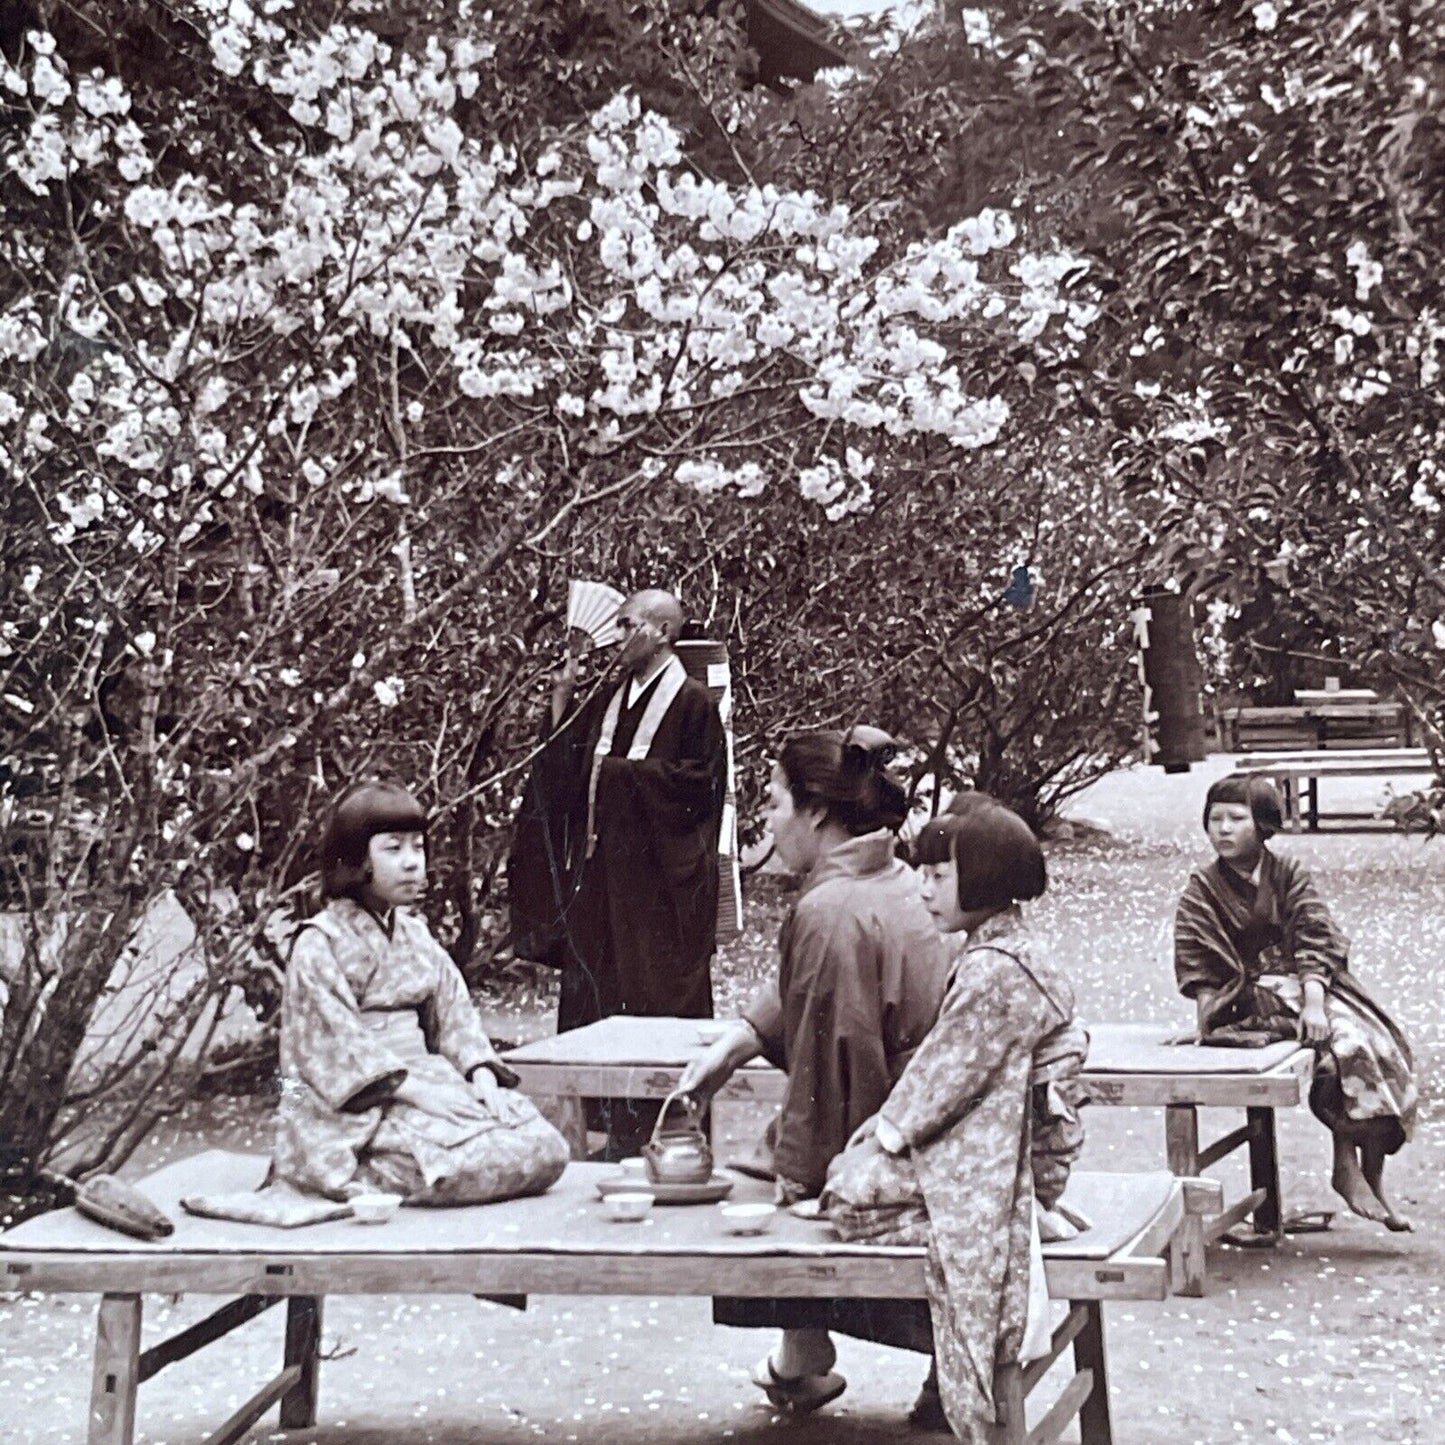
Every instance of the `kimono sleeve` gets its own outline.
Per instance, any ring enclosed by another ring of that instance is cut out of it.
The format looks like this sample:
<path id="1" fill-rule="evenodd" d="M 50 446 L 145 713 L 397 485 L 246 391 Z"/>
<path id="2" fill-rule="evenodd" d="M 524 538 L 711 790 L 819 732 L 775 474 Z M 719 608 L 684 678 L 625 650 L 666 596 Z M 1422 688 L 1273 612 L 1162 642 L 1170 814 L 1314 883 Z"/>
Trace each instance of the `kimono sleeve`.
<path id="1" fill-rule="evenodd" d="M 316 928 L 305 928 L 297 938 L 286 973 L 283 1006 L 283 1028 L 287 1036 L 287 1052 L 307 1085 L 330 1107 L 338 1111 L 359 1112 L 387 1101 L 408 1076 L 404 1064 L 361 1024 L 359 1005 L 327 938 Z"/>
<path id="2" fill-rule="evenodd" d="M 443 1057 L 465 1077 L 479 1065 L 502 1067 L 484 1030 L 460 972 L 450 956 L 422 925 L 417 925 L 436 970 L 435 988 L 426 1010 L 428 1043 L 436 1053 Z"/>
<path id="3" fill-rule="evenodd" d="M 994 948 L 980 947 L 966 951 L 933 1028 L 921 1043 L 881 1109 L 881 1121 L 891 1125 L 909 1148 L 922 1147 L 953 1126 L 1001 1079 L 1011 1063 L 1030 1056 L 1044 1026 L 1045 997 L 1013 957 Z"/>
<path id="4" fill-rule="evenodd" d="M 741 1017 L 756 1033 L 762 1045 L 764 1057 L 777 1068 L 786 1069 L 785 1032 L 781 998 L 777 981 L 775 977 L 762 984 L 741 1012 Z"/>
<path id="5" fill-rule="evenodd" d="M 1278 874 L 1278 907 L 1288 946 L 1298 975 L 1302 982 L 1314 979 L 1328 986 L 1336 976 L 1347 969 L 1348 943 L 1319 894 L 1308 871 L 1294 860 L 1275 857 Z"/>
<path id="6" fill-rule="evenodd" d="M 853 917 L 829 918 L 820 910 L 797 909 L 793 917 L 788 937 L 787 986 L 783 1007 L 789 1020 L 786 1099 L 778 1116 L 772 1160 L 778 1176 L 818 1193 L 825 1182 L 827 1166 L 843 1150 L 856 1127 L 876 1112 L 888 1093 L 889 1075 L 878 1002 L 878 987 L 870 943 Z"/>
<path id="7" fill-rule="evenodd" d="M 1218 909 L 1201 874 L 1192 873 L 1177 906 L 1174 929 L 1174 965 L 1178 990 L 1185 998 L 1196 1000 L 1201 993 L 1212 994 L 1235 988 L 1243 967 L 1225 931 Z"/>
<path id="8" fill-rule="evenodd" d="M 598 813 L 617 805 L 623 793 L 631 807 L 643 811 L 660 834 L 679 834 L 720 819 L 726 787 L 726 740 L 718 710 L 704 689 L 684 695 L 686 710 L 675 757 L 631 759 L 610 756 L 601 761 L 598 777 Z"/>

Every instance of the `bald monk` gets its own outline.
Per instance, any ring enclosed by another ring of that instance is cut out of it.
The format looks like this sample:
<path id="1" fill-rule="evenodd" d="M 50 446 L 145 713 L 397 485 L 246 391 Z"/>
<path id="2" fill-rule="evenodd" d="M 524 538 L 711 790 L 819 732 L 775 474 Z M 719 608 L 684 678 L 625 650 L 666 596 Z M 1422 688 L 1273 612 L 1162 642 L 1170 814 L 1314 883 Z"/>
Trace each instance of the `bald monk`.
<path id="1" fill-rule="evenodd" d="M 626 599 L 617 616 L 621 639 L 611 678 L 574 710 L 580 658 L 572 652 L 554 682 L 549 729 L 524 794 L 509 864 L 512 945 L 518 956 L 544 962 L 561 970 L 559 1033 L 612 1015 L 711 1017 L 718 879 L 717 851 L 726 780 L 726 745 L 722 721 L 706 687 L 688 677 L 673 648 L 685 620 L 680 604 L 669 592 L 647 590 Z M 607 1132 L 610 1159 L 634 1154 L 651 1131 L 657 1107 L 644 1101 L 605 1100 L 591 1111 L 588 1124 Z"/>

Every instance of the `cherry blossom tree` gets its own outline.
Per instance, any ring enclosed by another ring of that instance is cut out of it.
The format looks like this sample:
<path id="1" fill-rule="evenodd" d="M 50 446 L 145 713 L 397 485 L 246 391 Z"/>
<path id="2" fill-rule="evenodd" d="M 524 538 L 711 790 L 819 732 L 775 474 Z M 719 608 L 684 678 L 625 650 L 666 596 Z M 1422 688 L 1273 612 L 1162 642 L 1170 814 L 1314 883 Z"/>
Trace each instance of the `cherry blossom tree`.
<path id="1" fill-rule="evenodd" d="M 515 29 L 466 3 L 430 8 L 427 29 L 382 35 L 362 5 L 338 19 L 278 0 L 193 0 L 161 9 L 121 6 L 103 43 L 64 6 L 45 7 L 0 74 L 9 125 L 0 190 L 11 223 L 0 242 L 0 464 L 4 469 L 6 619 L 0 626 L 7 840 L 28 816 L 46 820 L 38 865 L 8 880 L 27 934 L 0 1030 L 0 1135 L 38 1160 L 65 1146 L 83 1169 L 115 1163 L 194 1077 L 195 1057 L 180 1045 L 234 986 L 264 996 L 284 958 L 266 952 L 264 922 L 307 871 L 308 828 L 321 798 L 364 767 L 397 771 L 439 806 L 439 902 L 466 954 L 532 734 L 531 697 L 554 641 L 561 583 L 582 559 L 615 557 L 639 528 L 706 506 L 744 532 L 779 497 L 823 528 L 870 516 L 896 478 L 956 470 L 1007 435 L 1012 405 L 990 378 L 1076 354 L 1096 313 L 1085 266 L 1053 243 L 1025 247 L 1008 212 L 989 208 L 936 230 L 892 230 L 866 211 L 816 191 L 753 180 L 740 152 L 731 177 L 698 166 L 676 124 L 620 91 L 580 120 L 519 112 L 512 87 Z M 169 890 L 192 911 L 204 966 L 159 1045 L 83 1101 L 65 1095 L 88 1022 L 143 914 Z M 700 82 L 692 96 L 708 117 L 718 109 Z"/>

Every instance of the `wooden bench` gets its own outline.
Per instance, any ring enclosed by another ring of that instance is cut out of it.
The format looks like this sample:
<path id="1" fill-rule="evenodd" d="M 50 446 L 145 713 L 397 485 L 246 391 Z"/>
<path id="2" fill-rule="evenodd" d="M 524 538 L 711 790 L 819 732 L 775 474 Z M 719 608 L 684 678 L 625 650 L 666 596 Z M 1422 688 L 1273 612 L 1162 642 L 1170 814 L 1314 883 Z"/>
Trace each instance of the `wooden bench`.
<path id="1" fill-rule="evenodd" d="M 920 1298 L 925 1294 L 923 1250 L 839 1243 L 825 1225 L 782 1213 L 770 1234 L 752 1239 L 725 1235 L 713 1207 L 657 1207 L 641 1227 L 612 1224 L 596 1202 L 595 1184 L 611 1167 L 576 1163 L 545 1196 L 473 1208 L 404 1210 L 389 1224 L 365 1227 L 346 1220 L 287 1230 L 192 1218 L 177 1207 L 182 1195 L 253 1189 L 265 1174 L 265 1158 L 214 1151 L 168 1166 L 140 1182 L 145 1192 L 178 1222 L 174 1236 L 152 1244 L 132 1241 L 65 1209 L 30 1221 L 0 1236 L 0 1262 L 7 1289 L 101 1294 L 87 1438 L 89 1445 L 133 1445 L 139 1384 L 280 1302 L 287 1303 L 282 1370 L 210 1436 L 206 1445 L 231 1445 L 279 1402 L 281 1428 L 310 1428 L 317 1418 L 322 1300 L 327 1295 L 587 1295 Z M 1067 1196 L 1094 1224 L 1077 1240 L 1044 1246 L 1050 1296 L 1069 1304 L 1044 1360 L 1001 1367 L 994 1383 L 1004 1422 L 995 1434 L 997 1445 L 1047 1445 L 1077 1416 L 1085 1445 L 1110 1445 L 1112 1437 L 1102 1306 L 1109 1300 L 1163 1300 L 1170 1290 L 1165 1254 L 1190 1218 L 1217 1203 L 1217 1188 L 1202 1181 L 1181 1181 L 1162 1171 L 1154 1174 L 1078 1174 Z M 143 1296 L 178 1292 L 233 1297 L 207 1318 L 148 1350 L 140 1350 Z M 1059 1399 L 1030 1429 L 1024 1403 L 1031 1389 L 1072 1345 L 1074 1372 Z M 739 1178 L 734 1199 L 770 1198 L 767 1185 Z"/>
<path id="2" fill-rule="evenodd" d="M 1343 696 L 1317 693 L 1289 705 L 1257 707 L 1248 706 L 1226 709 L 1221 713 L 1226 751 L 1253 753 L 1305 748 L 1320 751 L 1409 747 L 1414 741 L 1412 719 L 1408 709 L 1399 703 L 1366 700 L 1360 695 Z"/>
<path id="3" fill-rule="evenodd" d="M 1205 1292 L 1206 1246 L 1250 1215 L 1259 1234 L 1278 1240 L 1283 1213 L 1274 1110 L 1302 1104 L 1312 1065 L 1311 1052 L 1289 1042 L 1262 1049 L 1203 1048 L 1166 1042 L 1183 1031 L 1167 1024 L 1090 1024 L 1091 1046 L 1084 1077 L 1093 1104 L 1165 1108 L 1166 1155 L 1170 1169 L 1179 1177 L 1194 1177 L 1239 1148 L 1249 1148 L 1251 1191 L 1216 1218 L 1193 1220 L 1182 1233 L 1174 1259 L 1176 1292 L 1197 1297 Z M 594 1097 L 664 1099 L 676 1089 L 681 1073 L 722 1026 L 710 1021 L 619 1016 L 524 1045 L 504 1055 L 530 1096 L 554 1100 L 551 1109 L 578 1159 L 587 1154 L 582 1100 Z M 721 1101 L 777 1105 L 783 1099 L 787 1076 L 760 1059 L 738 1070 L 716 1097 Z M 1246 1113 L 1244 1126 L 1203 1149 L 1199 1147 L 1199 1107 L 1239 1108 Z"/>
<path id="4" fill-rule="evenodd" d="M 1235 763 L 1235 774 L 1269 777 L 1280 789 L 1287 829 L 1299 833 L 1307 821 L 1310 831 L 1317 831 L 1322 818 L 1337 822 L 1375 820 L 1376 814 L 1344 813 L 1322 814 L 1319 804 L 1319 783 L 1322 778 L 1391 778 L 1435 774 L 1435 768 L 1426 748 L 1397 748 L 1326 752 L 1318 751 L 1286 752 L 1242 758 Z"/>

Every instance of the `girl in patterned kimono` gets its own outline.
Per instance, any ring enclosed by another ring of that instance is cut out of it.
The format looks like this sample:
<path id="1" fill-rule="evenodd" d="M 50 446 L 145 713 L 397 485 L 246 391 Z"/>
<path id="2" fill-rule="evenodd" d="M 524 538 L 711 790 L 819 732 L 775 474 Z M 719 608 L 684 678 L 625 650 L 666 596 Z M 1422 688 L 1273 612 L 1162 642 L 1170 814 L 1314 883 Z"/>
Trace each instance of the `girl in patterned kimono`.
<path id="1" fill-rule="evenodd" d="M 1224 777 L 1209 789 L 1202 820 L 1217 859 L 1192 874 L 1179 903 L 1175 922 L 1175 970 L 1180 992 L 1196 1003 L 1202 1043 L 1252 1044 L 1297 1037 L 1316 1049 L 1316 1063 L 1310 1094 L 1311 1109 L 1333 1134 L 1332 1185 L 1353 1212 L 1400 1232 L 1412 1227 L 1394 1208 L 1383 1189 L 1383 1164 L 1412 1134 L 1418 1102 L 1411 1050 L 1400 1029 L 1348 970 L 1348 944 L 1303 866 L 1265 846 L 1282 824 L 1280 800 L 1272 784 L 1261 778 Z"/>
<path id="2" fill-rule="evenodd" d="M 964 807 L 924 828 L 916 845 L 924 900 L 941 933 L 963 938 L 937 1021 L 873 1120 L 860 1130 L 831 1168 L 822 1206 L 841 1237 L 891 1244 L 925 1244 L 936 1364 L 912 1421 L 983 1445 L 995 1424 L 993 1385 L 995 1366 L 1047 1351 L 1046 1289 L 1037 1242 L 1036 1203 L 1050 1221 L 1049 1237 L 1069 1236 L 1088 1223 L 1060 1206 L 1060 1197 L 1084 1140 L 1078 1113 L 1089 1036 L 1074 1021 L 1073 993 L 1067 981 L 1029 938 L 1019 906 L 1046 890 L 1046 866 L 1035 835 L 1015 813 L 990 797 L 970 794 Z"/>
<path id="3" fill-rule="evenodd" d="M 304 1191 L 341 1199 L 372 1191 L 395 1192 L 413 1204 L 473 1204 L 544 1191 L 561 1176 L 569 1156 L 565 1141 L 514 1088 L 517 1078 L 497 1056 L 481 1026 L 459 971 L 418 914 L 408 911 L 425 893 L 425 811 L 398 786 L 367 782 L 342 794 L 326 826 L 321 847 L 325 908 L 297 932 L 288 965 L 283 1001 L 280 1055 L 282 1090 L 274 1161 L 276 1177 Z"/>
<path id="4" fill-rule="evenodd" d="M 860 1125 L 877 1110 L 935 1019 L 946 975 L 946 954 L 919 897 L 916 874 L 895 856 L 895 834 L 907 815 L 907 794 L 886 769 L 894 753 L 890 738 L 876 729 L 856 727 L 849 734 L 815 731 L 788 740 L 770 782 L 765 819 L 781 862 L 803 879 L 801 894 L 782 926 L 778 976 L 761 989 L 729 1032 L 685 1071 L 679 1086 L 699 1102 L 707 1100 L 740 1065 L 762 1053 L 789 1075 L 785 1097 L 765 1143 L 765 1172 L 776 1179 L 777 1199 L 785 1204 L 818 1196 L 830 1162 Z M 753 1380 L 777 1408 L 800 1414 L 818 1409 L 844 1391 L 830 1329 L 924 1353 L 932 1348 L 927 1316 L 916 1301 L 717 1299 L 713 1319 L 721 1324 L 782 1329 L 781 1344 L 754 1369 Z"/>

